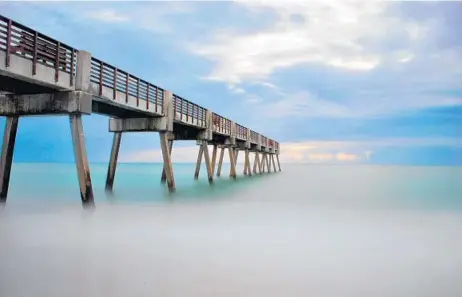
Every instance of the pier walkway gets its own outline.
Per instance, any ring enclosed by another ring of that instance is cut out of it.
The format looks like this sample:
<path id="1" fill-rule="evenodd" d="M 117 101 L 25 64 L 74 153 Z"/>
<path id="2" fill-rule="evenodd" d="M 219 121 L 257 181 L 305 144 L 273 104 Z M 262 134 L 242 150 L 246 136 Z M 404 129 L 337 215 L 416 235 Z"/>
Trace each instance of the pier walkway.
<path id="1" fill-rule="evenodd" d="M 89 52 L 76 49 L 0 15 L 0 116 L 7 116 L 0 163 L 0 201 L 5 202 L 7 197 L 18 121 L 21 116 L 46 115 L 69 115 L 82 204 L 94 204 L 93 191 L 82 123 L 82 115 L 97 113 L 109 116 L 109 131 L 114 133 L 113 142 L 105 190 L 112 191 L 122 133 L 127 132 L 159 132 L 164 165 L 161 181 L 167 184 L 170 191 L 175 191 L 175 183 L 171 155 L 174 141 L 185 140 L 195 140 L 199 146 L 197 162 L 194 178 L 198 178 L 202 161 L 204 157 L 209 182 L 213 183 L 214 176 L 220 176 L 222 164 L 226 149 L 230 160 L 230 177 L 236 178 L 236 162 L 239 151 L 245 153 L 244 174 L 250 176 L 257 173 L 268 172 L 280 170 L 279 154 L 280 150 L 278 142 L 252 130 L 210 110 L 92 56 Z M 250 153 L 255 153 L 254 163 L 251 169 Z M 211 156 L 209 152 L 209 144 L 213 147 Z"/>

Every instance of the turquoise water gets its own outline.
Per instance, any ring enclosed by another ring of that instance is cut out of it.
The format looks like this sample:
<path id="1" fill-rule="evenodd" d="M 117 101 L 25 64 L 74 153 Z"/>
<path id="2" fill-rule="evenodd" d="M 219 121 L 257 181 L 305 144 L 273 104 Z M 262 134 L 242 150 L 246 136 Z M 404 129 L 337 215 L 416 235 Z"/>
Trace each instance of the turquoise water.
<path id="1" fill-rule="evenodd" d="M 109 200 L 104 191 L 106 164 L 91 164 L 96 201 L 96 209 L 86 211 L 81 206 L 74 164 L 14 164 L 7 206 L 0 209 L 0 296 L 16 297 L 23 296 L 66 297 L 93 296 L 211 296 L 216 297 L 261 296 L 269 297 L 306 296 L 337 297 L 342 296 L 407 297 L 462 297 L 462 182 L 462 167 L 411 167 L 283 165 L 283 172 L 250 177 L 239 176 L 237 180 L 229 179 L 227 172 L 210 187 L 203 171 L 198 181 L 193 180 L 194 168 L 193 164 L 174 164 L 177 192 L 170 196 L 160 181 L 161 168 L 160 164 L 121 164 L 118 168 L 115 183 L 115 196 Z"/>
<path id="2" fill-rule="evenodd" d="M 255 175 L 249 178 L 242 175 L 243 167 L 241 163 L 237 168 L 242 177 L 235 180 L 229 178 L 229 166 L 225 163 L 221 178 L 215 178 L 214 186 L 209 186 L 205 168 L 201 168 L 201 174 L 198 182 L 193 179 L 195 164 L 175 164 L 174 169 L 177 191 L 171 196 L 165 186 L 160 183 L 161 164 L 118 164 L 114 186 L 114 197 L 107 197 L 104 190 L 108 164 L 90 164 L 96 203 L 117 202 L 129 203 L 194 202 L 210 200 L 231 199 L 235 196 L 248 195 L 261 197 L 268 200 L 278 200 L 288 196 L 309 204 L 345 207 L 370 206 L 439 209 L 458 211 L 462 210 L 462 167 L 415 167 L 381 166 L 326 166 L 304 165 L 285 165 L 283 173 L 273 174 Z M 17 202 L 79 203 L 79 190 L 75 164 L 30 164 L 20 163 L 13 165 L 8 202 L 13 204 Z"/>

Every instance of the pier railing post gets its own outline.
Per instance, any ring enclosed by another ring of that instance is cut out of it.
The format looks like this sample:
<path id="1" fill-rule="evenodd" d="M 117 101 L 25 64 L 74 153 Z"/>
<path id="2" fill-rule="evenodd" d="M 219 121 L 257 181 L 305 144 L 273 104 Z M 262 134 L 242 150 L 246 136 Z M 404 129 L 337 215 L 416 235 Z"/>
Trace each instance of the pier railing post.
<path id="1" fill-rule="evenodd" d="M 18 116 L 10 116 L 6 118 L 2 149 L 0 163 L 0 180 L 1 186 L 0 201 L 2 204 L 6 202 L 9 186 L 11 169 L 12 165 L 14 150 L 18 124 L 19 118 Z"/>
<path id="2" fill-rule="evenodd" d="M 113 190 L 113 186 L 116 170 L 118 157 L 120 146 L 122 136 L 122 132 L 114 132 L 113 143 L 110 158 L 106 182 L 106 188 L 105 188 L 107 192 L 112 192 Z"/>
<path id="3" fill-rule="evenodd" d="M 94 197 L 90 173 L 90 170 L 86 150 L 84 133 L 83 129 L 82 116 L 81 114 L 69 114 L 70 119 L 71 131 L 73 141 L 74 151 L 78 177 L 80 188 L 81 200 L 84 205 L 94 205 Z"/>

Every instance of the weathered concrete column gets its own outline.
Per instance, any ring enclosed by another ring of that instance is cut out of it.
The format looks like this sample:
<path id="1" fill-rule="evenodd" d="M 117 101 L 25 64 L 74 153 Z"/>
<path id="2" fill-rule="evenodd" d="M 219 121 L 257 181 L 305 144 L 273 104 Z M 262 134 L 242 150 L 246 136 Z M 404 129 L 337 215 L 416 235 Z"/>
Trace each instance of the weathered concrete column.
<path id="1" fill-rule="evenodd" d="M 236 159 L 234 155 L 234 149 L 232 147 L 228 147 L 230 163 L 230 177 L 236 179 L 236 166 L 235 168 L 236 163 Z"/>
<path id="2" fill-rule="evenodd" d="M 276 172 L 276 166 L 274 158 L 274 154 L 271 155 L 271 156 L 273 167 L 274 172 Z"/>
<path id="3" fill-rule="evenodd" d="M 268 172 L 269 173 L 273 172 L 271 170 L 271 156 L 268 152 L 266 155 L 267 156 L 266 160 L 267 164 Z"/>
<path id="4" fill-rule="evenodd" d="M 261 163 L 262 171 L 264 174 L 265 170 L 266 166 L 265 167 L 266 163 L 266 153 L 263 152 L 262 154 L 262 158 Z"/>
<path id="5" fill-rule="evenodd" d="M 215 168 L 217 156 L 217 152 L 218 148 L 216 144 L 213 145 L 212 160 L 212 165 L 211 163 L 212 169 L 212 176 L 214 176 L 215 172 Z"/>
<path id="6" fill-rule="evenodd" d="M 208 146 L 208 142 L 204 140 L 203 140 L 201 145 L 204 156 L 206 166 L 207 170 L 209 183 L 212 184 L 213 182 L 213 174 L 211 160 L 209 154 Z"/>
<path id="7" fill-rule="evenodd" d="M 9 186 L 10 176 L 13 158 L 16 137 L 19 117 L 17 116 L 10 116 L 6 118 L 6 120 L 2 148 L 0 163 L 0 181 L 1 185 L 0 202 L 4 203 L 6 202 Z"/>
<path id="8" fill-rule="evenodd" d="M 235 165 L 237 165 L 237 162 L 239 153 L 239 149 L 237 148 L 235 148 L 234 150 L 234 154 L 235 160 L 234 158 L 235 162 L 234 160 Z"/>
<path id="9" fill-rule="evenodd" d="M 259 161 L 258 160 L 258 152 L 255 152 L 255 155 L 253 169 L 253 173 L 256 174 L 257 172 L 257 165 Z"/>
<path id="10" fill-rule="evenodd" d="M 168 146 L 168 132 L 159 132 L 160 140 L 161 147 L 164 164 L 163 166 L 165 170 L 168 188 L 171 193 L 175 191 L 175 183 L 173 171 L 173 167 L 171 157 Z"/>
<path id="11" fill-rule="evenodd" d="M 165 170 L 165 166 L 163 166 L 161 178 L 161 183 L 164 184 L 166 183 L 167 178 Z M 173 140 L 168 140 L 168 147 L 170 156 L 172 155 L 173 145 Z"/>
<path id="12" fill-rule="evenodd" d="M 258 167 L 259 173 L 260 174 L 262 174 L 262 170 L 261 165 L 259 152 L 258 154 L 258 151 L 256 156 L 257 158 L 256 162 Z"/>
<path id="13" fill-rule="evenodd" d="M 113 190 L 113 186 L 116 170 L 118 157 L 120 146 L 122 136 L 122 132 L 114 132 L 113 143 L 110 158 L 108 169 L 106 184 L 106 191 L 108 192 L 112 192 Z"/>
<path id="14" fill-rule="evenodd" d="M 80 114 L 69 114 L 70 119 L 71 131 L 73 141 L 74 151 L 78 177 L 80 188 L 81 199 L 83 204 L 89 206 L 94 205 L 94 197 L 90 173 L 90 170 L 86 150 L 85 143 L 85 139 L 83 130 L 82 115 Z"/>
<path id="15" fill-rule="evenodd" d="M 201 164 L 202 163 L 203 147 L 204 146 L 200 145 L 197 159 L 195 172 L 194 177 L 195 180 L 197 180 L 199 176 Z"/>
<path id="16" fill-rule="evenodd" d="M 247 171 L 246 169 L 247 175 L 252 176 L 251 167 L 250 162 L 249 151 L 247 148 L 245 151 L 245 160 Z"/>
<path id="17" fill-rule="evenodd" d="M 81 91 L 88 92 L 90 88 L 91 68 L 91 55 L 88 51 L 80 50 L 77 53 L 77 63 L 75 81 L 75 90 Z"/>
<path id="18" fill-rule="evenodd" d="M 217 176 L 220 177 L 221 173 L 222 165 L 224 157 L 225 147 L 221 147 L 220 157 L 217 170 Z"/>
<path id="19" fill-rule="evenodd" d="M 277 164 L 278 162 L 279 171 L 281 171 L 281 168 L 279 158 L 279 154 L 276 154 Z"/>

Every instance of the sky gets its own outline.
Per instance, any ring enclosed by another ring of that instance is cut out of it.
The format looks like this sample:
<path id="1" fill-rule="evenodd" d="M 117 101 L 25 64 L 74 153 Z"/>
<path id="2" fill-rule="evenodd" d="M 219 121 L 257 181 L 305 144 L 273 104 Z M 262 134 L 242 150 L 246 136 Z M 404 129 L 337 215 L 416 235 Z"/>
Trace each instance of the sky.
<path id="1" fill-rule="evenodd" d="M 226 2 L 105 2 L 0 2 L 1 14 L 76 48 L 89 51 L 92 55 L 253 129 L 281 143 L 281 162 L 305 163 L 404 165 L 462 165 L 462 32 L 460 28 L 462 13 L 462 2 L 368 1 L 310 1 L 282 0 L 248 1 L 238 0 Z M 32 117 L 20 119 L 14 160 L 18 162 L 73 162 L 73 154 L 68 117 Z M 108 117 L 94 114 L 83 119 L 89 162 L 108 162 L 113 137 L 108 131 Z M 154 133 L 125 133 L 122 140 L 120 162 L 153 162 L 161 160 L 158 135 Z M 173 160 L 177 162 L 195 162 L 198 149 L 193 142 L 179 142 L 174 145 Z"/>

